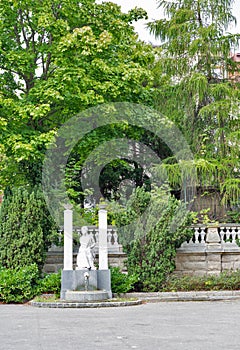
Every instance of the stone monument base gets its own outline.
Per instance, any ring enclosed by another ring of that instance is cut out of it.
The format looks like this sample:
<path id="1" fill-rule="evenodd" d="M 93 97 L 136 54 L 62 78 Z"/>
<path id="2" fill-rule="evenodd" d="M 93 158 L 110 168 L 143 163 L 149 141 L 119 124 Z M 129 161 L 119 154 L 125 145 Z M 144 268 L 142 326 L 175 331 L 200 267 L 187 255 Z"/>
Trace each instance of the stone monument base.
<path id="1" fill-rule="evenodd" d="M 87 270 L 63 270 L 61 280 L 61 299 L 66 300 L 71 300 L 65 298 L 70 296 L 69 292 L 80 292 L 78 297 L 82 299 L 85 291 L 86 296 L 90 292 L 94 292 L 92 297 L 94 298 L 98 295 L 100 298 L 100 294 L 95 292 L 99 291 L 107 293 L 107 298 L 112 298 L 111 283 L 111 277 L 110 270 L 91 270 L 85 269 Z M 86 291 L 85 274 L 88 273 L 89 277 L 88 278 L 87 289 Z M 104 300 L 102 299 L 89 299 L 92 300 Z M 71 296 L 76 295 L 76 293 Z M 105 299 L 106 294 L 104 294 Z M 80 301 L 79 299 L 76 300 Z"/>
<path id="2" fill-rule="evenodd" d="M 101 301 L 109 299 L 108 297 L 108 293 L 109 292 L 96 290 L 97 291 L 66 291 L 65 294 L 65 299 L 66 301 L 79 302 L 84 302 Z"/>

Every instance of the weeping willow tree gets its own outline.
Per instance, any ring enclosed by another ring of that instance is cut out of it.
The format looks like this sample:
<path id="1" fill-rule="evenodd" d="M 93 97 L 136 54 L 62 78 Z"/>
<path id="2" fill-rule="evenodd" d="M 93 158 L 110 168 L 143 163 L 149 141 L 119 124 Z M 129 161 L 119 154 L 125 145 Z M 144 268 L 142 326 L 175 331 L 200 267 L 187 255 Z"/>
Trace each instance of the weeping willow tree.
<path id="1" fill-rule="evenodd" d="M 240 71 L 240 65 L 233 60 L 233 55 L 238 47 L 240 35 L 228 33 L 228 28 L 237 23 L 231 11 L 233 0 L 184 0 L 174 1 L 158 0 L 159 6 L 165 10 L 165 18 L 157 20 L 148 24 L 151 32 L 161 39 L 162 44 L 159 49 L 159 58 L 154 69 L 155 75 L 156 96 L 155 100 L 156 108 L 170 117 L 178 124 L 191 146 L 195 159 L 193 165 L 197 171 L 198 185 L 203 188 L 212 188 L 219 193 L 223 204 L 233 205 L 239 204 L 240 198 L 240 133 L 239 128 L 240 102 L 240 83 L 231 77 Z M 174 187 L 181 183 L 181 175 L 176 162 L 166 160 L 164 166 Z"/>

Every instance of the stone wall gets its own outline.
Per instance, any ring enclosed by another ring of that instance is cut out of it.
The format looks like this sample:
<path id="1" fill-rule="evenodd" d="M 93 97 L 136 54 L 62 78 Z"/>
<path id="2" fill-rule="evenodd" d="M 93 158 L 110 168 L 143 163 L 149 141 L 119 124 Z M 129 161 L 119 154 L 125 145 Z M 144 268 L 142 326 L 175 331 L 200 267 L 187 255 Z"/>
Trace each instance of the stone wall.
<path id="1" fill-rule="evenodd" d="M 208 227 L 203 225 L 193 226 L 193 236 L 188 242 L 184 242 L 177 251 L 176 262 L 176 268 L 175 273 L 179 275 L 195 275 L 218 274 L 223 271 L 240 269 L 240 248 L 237 244 L 237 240 L 240 239 L 240 224 L 225 224 L 218 227 Z M 126 254 L 122 251 L 122 247 L 118 243 L 116 232 L 115 228 L 109 227 L 108 238 L 108 260 L 109 266 L 119 266 L 123 271 L 127 271 L 124 262 L 127 258 Z M 44 267 L 44 272 L 51 273 L 63 268 L 63 247 L 52 247 L 47 254 L 47 258 Z M 97 229 L 91 226 L 89 230 L 97 243 Z M 76 248 L 73 257 L 73 268 L 75 268 L 77 252 Z M 98 261 L 97 248 L 96 250 L 96 264 Z"/>
<path id="2" fill-rule="evenodd" d="M 48 251 L 46 261 L 43 270 L 43 272 L 48 273 L 53 273 L 57 272 L 61 269 L 63 269 L 63 249 L 62 247 L 58 248 L 52 248 Z M 126 268 L 124 262 L 127 258 L 126 254 L 122 252 L 118 251 L 120 252 L 113 252 L 108 254 L 108 262 L 109 266 L 115 267 L 118 266 L 120 267 L 122 271 L 126 271 Z M 76 262 L 77 252 L 73 252 L 73 267 L 75 270 Z M 96 254 L 96 264 L 98 264 L 98 254 Z"/>
<path id="3" fill-rule="evenodd" d="M 177 250 L 176 263 L 176 268 L 175 273 L 179 275 L 195 275 L 218 274 L 223 271 L 240 269 L 240 248 L 236 243 L 240 235 L 240 225 L 236 224 L 228 224 L 215 227 L 197 226 L 193 228 L 194 232 L 192 239 L 188 242 L 184 242 L 181 247 Z"/>

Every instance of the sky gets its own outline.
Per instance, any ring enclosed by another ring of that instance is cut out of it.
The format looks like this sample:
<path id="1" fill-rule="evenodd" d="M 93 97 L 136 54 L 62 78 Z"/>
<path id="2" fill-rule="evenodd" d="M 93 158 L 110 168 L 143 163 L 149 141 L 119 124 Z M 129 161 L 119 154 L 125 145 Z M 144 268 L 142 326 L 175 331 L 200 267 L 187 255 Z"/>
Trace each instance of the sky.
<path id="1" fill-rule="evenodd" d="M 154 20 L 159 18 L 163 16 L 163 11 L 158 8 L 157 9 L 157 4 L 156 0 L 111 0 L 112 2 L 117 4 L 121 6 L 123 12 L 127 12 L 131 9 L 135 7 L 140 7 L 146 10 L 148 14 L 148 20 L 142 20 L 138 21 L 135 25 L 135 29 L 139 35 L 140 39 L 153 44 L 155 44 L 159 43 L 159 41 L 155 39 L 155 37 L 149 34 L 149 30 L 145 28 L 146 24 L 146 22 Z"/>
<path id="2" fill-rule="evenodd" d="M 123 12 L 127 12 L 131 9 L 137 6 L 142 8 L 146 10 L 149 18 L 148 21 L 151 21 L 163 17 L 163 11 L 157 8 L 157 0 L 109 0 L 121 6 Z M 145 27 L 146 21 L 141 19 L 135 26 L 136 31 L 139 35 L 140 39 L 153 44 L 157 44 L 160 42 L 153 37 L 155 36 L 151 36 L 148 31 Z M 237 18 L 238 24 L 237 28 L 231 28 L 231 32 L 235 33 L 240 31 L 240 0 L 235 0 L 233 7 L 233 15 Z"/>

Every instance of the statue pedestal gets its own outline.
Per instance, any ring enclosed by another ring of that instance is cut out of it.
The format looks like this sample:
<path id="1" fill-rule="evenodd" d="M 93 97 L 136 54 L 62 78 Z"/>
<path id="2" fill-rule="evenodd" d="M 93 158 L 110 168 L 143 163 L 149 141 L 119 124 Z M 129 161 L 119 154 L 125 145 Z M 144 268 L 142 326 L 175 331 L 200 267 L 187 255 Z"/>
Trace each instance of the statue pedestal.
<path id="1" fill-rule="evenodd" d="M 66 301 L 77 302 L 89 302 L 107 300 L 108 298 L 108 292 L 102 291 L 97 291 L 66 291 L 65 294 L 65 299 Z"/>
<path id="2" fill-rule="evenodd" d="M 104 299 L 106 299 L 106 292 L 108 297 L 108 298 L 112 298 L 111 285 L 111 277 L 110 270 L 63 270 L 61 280 L 61 299 L 66 300 L 71 300 L 66 298 L 71 296 L 71 292 L 79 292 L 84 299 L 84 293 L 90 295 L 89 292 L 98 291 L 104 292 Z M 88 291 L 85 290 L 85 275 L 86 271 L 89 275 L 88 282 Z M 93 297 L 97 296 L 96 292 Z M 102 295 L 99 292 L 98 296 Z M 103 300 L 102 298 L 97 300 Z M 76 293 L 74 294 L 76 298 Z M 92 298 L 88 300 L 93 300 Z"/>
<path id="3" fill-rule="evenodd" d="M 92 252 L 95 242 L 92 236 L 88 233 L 88 229 L 85 225 L 81 228 L 82 234 L 80 238 L 80 246 L 77 261 L 78 270 L 72 270 L 72 210 L 67 208 L 64 213 L 64 267 L 61 278 L 61 299 L 71 301 L 78 301 L 82 300 L 86 301 L 112 299 L 111 282 L 111 273 L 108 267 L 107 227 L 107 216 L 106 205 L 100 205 L 99 214 L 99 270 L 95 270 Z"/>

